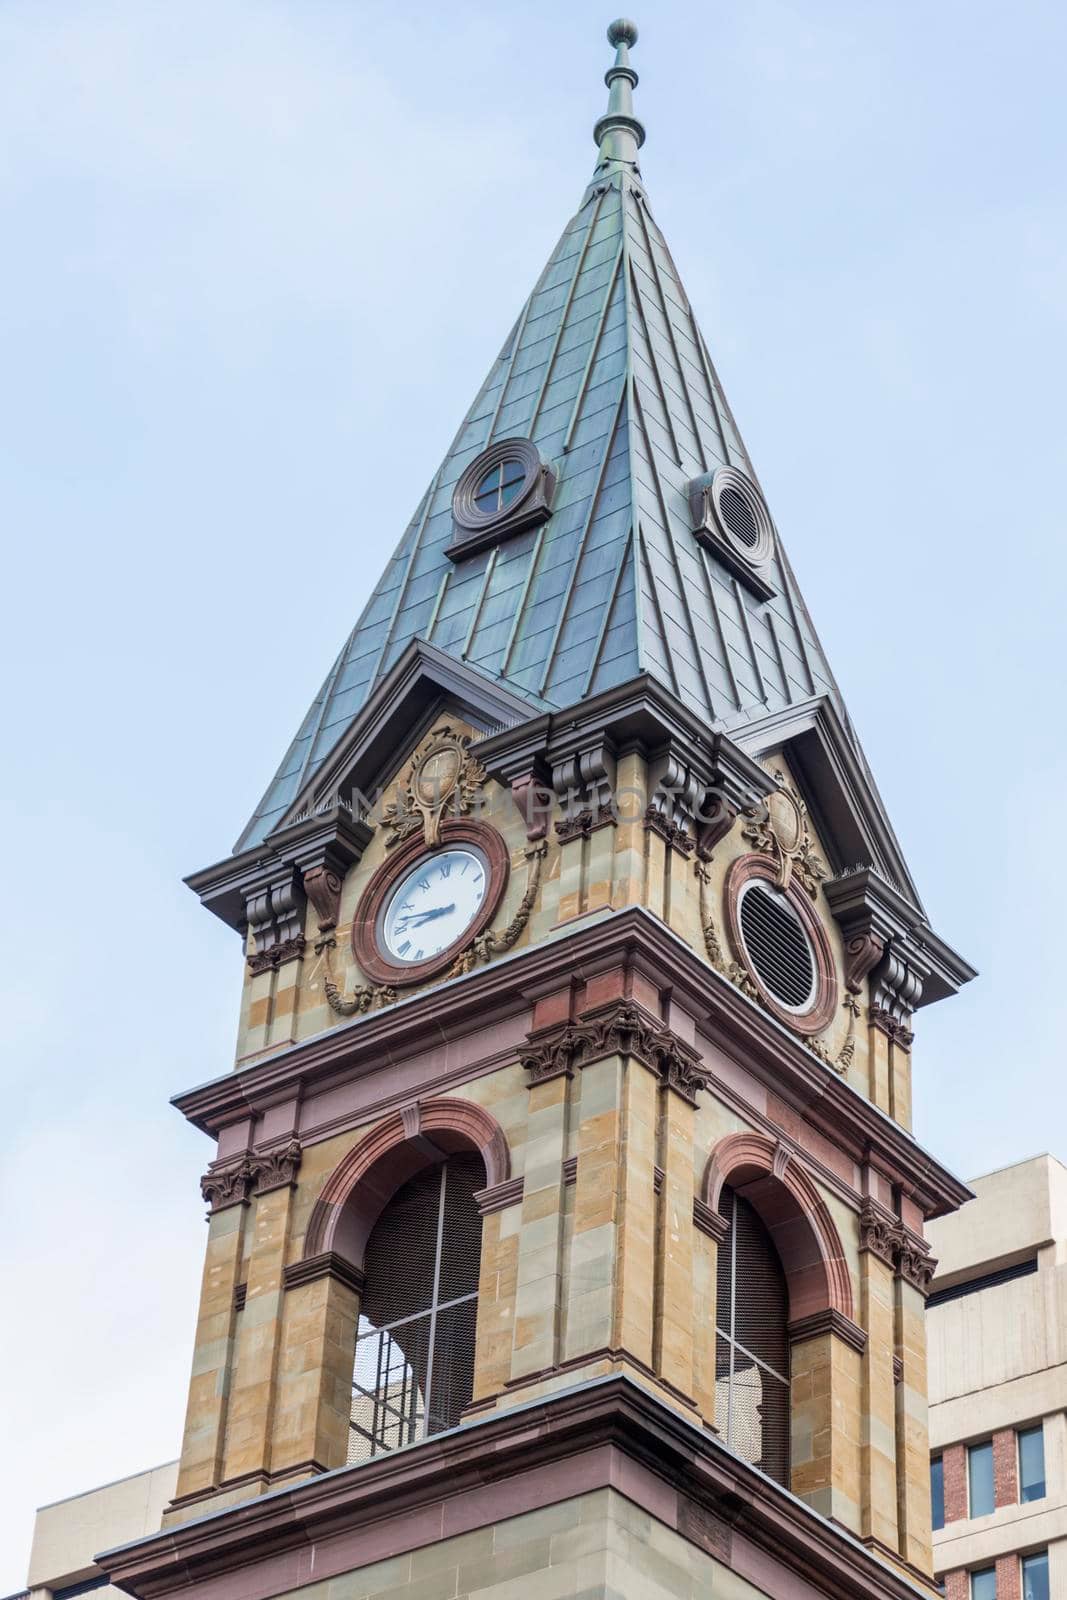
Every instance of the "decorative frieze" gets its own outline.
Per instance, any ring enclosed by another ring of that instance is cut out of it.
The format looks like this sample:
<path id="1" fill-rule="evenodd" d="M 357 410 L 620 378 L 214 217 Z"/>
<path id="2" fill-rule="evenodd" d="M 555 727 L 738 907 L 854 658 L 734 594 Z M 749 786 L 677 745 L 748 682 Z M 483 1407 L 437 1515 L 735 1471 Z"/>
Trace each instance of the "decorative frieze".
<path id="1" fill-rule="evenodd" d="M 531 1033 L 520 1058 L 531 1086 L 561 1075 L 572 1076 L 574 1070 L 616 1053 L 634 1057 L 658 1075 L 664 1085 L 695 1105 L 697 1090 L 709 1083 L 699 1053 L 630 1000 L 619 1000 L 591 1012 L 580 1021 L 567 1023 Z"/>
<path id="2" fill-rule="evenodd" d="M 278 970 L 281 966 L 301 957 L 305 953 L 306 941 L 303 934 L 267 945 L 265 949 L 253 951 L 248 958 L 249 971 L 254 975 L 269 971 Z"/>

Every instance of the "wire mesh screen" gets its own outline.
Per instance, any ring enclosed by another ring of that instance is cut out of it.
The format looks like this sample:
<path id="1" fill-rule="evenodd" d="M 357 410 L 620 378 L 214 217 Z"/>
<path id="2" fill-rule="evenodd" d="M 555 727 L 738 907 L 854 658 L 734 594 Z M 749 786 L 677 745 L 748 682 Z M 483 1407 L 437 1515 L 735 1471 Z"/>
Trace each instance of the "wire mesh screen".
<path id="1" fill-rule="evenodd" d="M 481 1158 L 463 1155 L 421 1172 L 398 1191 L 375 1225 L 365 1255 L 366 1286 L 359 1321 L 353 1379 L 348 1463 L 352 1465 L 456 1425 L 472 1396 L 481 1221 L 473 1195 L 486 1182 Z"/>
<path id="2" fill-rule="evenodd" d="M 788 1487 L 790 1408 L 787 1283 L 776 1250 L 759 1216 L 748 1202 L 724 1185 L 718 1208 L 729 1224 L 725 1240 L 719 1249 L 717 1269 L 716 1416 L 720 1431 L 729 1449 Z"/>

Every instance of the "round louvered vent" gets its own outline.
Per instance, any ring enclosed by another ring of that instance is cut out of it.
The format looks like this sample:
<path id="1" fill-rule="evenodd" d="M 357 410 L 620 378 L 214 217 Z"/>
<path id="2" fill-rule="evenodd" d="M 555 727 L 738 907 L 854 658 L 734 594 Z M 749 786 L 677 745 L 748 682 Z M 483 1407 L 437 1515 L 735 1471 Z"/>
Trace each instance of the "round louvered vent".
<path id="1" fill-rule="evenodd" d="M 749 959 L 757 977 L 782 1007 L 794 1013 L 808 1010 L 814 998 L 816 983 L 816 966 L 809 941 L 799 918 L 786 897 L 761 881 L 752 879 L 742 890 L 739 907 L 740 930 Z"/>
<path id="2" fill-rule="evenodd" d="M 733 467 L 721 467 L 715 472 L 711 486 L 711 495 L 715 516 L 721 530 L 748 563 L 766 563 L 773 551 L 773 536 L 770 515 L 758 488 L 744 473 Z"/>

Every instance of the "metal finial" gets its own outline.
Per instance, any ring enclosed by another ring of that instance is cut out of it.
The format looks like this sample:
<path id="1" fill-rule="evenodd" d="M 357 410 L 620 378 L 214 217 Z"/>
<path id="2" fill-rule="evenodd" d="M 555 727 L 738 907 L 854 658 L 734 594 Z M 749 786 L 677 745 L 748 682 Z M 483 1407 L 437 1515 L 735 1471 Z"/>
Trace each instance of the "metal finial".
<path id="1" fill-rule="evenodd" d="M 637 42 L 638 32 L 635 22 L 627 18 L 619 18 L 608 27 L 607 34 L 609 43 L 616 48 L 616 60 L 604 77 L 609 89 L 609 102 L 606 114 L 597 121 L 594 130 L 594 139 L 599 148 L 598 172 L 604 167 L 624 167 L 635 173 L 637 169 L 637 153 L 645 138 L 645 129 L 634 114 L 632 91 L 638 81 L 638 76 L 630 64 L 628 50 Z"/>
<path id="2" fill-rule="evenodd" d="M 608 41 L 613 47 L 623 43 L 631 48 L 636 45 L 638 37 L 638 30 L 636 25 L 630 18 L 619 18 L 609 25 L 607 32 Z"/>

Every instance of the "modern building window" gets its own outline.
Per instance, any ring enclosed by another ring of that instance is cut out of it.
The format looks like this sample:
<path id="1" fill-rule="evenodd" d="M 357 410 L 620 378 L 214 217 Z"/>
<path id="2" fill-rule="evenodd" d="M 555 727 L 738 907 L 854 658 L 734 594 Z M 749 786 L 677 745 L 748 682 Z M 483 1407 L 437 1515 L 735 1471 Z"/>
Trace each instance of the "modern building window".
<path id="1" fill-rule="evenodd" d="M 1018 1436 L 1020 1501 L 1024 1503 L 1045 1498 L 1046 1492 L 1043 1426 L 1019 1431 Z"/>
<path id="2" fill-rule="evenodd" d="M 971 1572 L 971 1600 L 996 1600 L 996 1570 L 994 1566 L 980 1571 Z"/>
<path id="3" fill-rule="evenodd" d="M 718 1206 L 729 1227 L 718 1253 L 716 1355 L 716 1423 L 728 1448 L 788 1488 L 789 1478 L 790 1393 L 787 1284 L 781 1262 L 767 1229 L 751 1204 L 725 1185 Z"/>
<path id="4" fill-rule="evenodd" d="M 932 1459 L 930 1468 L 931 1482 L 931 1492 L 932 1526 L 934 1530 L 941 1530 L 945 1524 L 944 1480 L 942 1457 L 938 1456 Z"/>
<path id="5" fill-rule="evenodd" d="M 991 1513 L 994 1509 L 993 1447 L 991 1441 L 969 1447 L 968 1456 L 969 1513 L 972 1518 Z"/>
<path id="6" fill-rule="evenodd" d="M 1022 1600 L 1050 1600 L 1049 1571 L 1048 1552 L 1044 1551 L 1024 1558 L 1022 1562 Z"/>
<path id="7" fill-rule="evenodd" d="M 378 1219 L 368 1241 L 364 1263 L 366 1280 L 357 1333 L 348 1463 L 357 1463 L 457 1425 L 472 1396 L 482 1220 L 474 1196 L 486 1184 L 482 1159 L 464 1153 L 422 1171 L 397 1191 Z"/>

